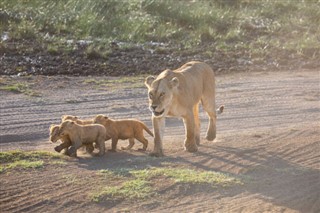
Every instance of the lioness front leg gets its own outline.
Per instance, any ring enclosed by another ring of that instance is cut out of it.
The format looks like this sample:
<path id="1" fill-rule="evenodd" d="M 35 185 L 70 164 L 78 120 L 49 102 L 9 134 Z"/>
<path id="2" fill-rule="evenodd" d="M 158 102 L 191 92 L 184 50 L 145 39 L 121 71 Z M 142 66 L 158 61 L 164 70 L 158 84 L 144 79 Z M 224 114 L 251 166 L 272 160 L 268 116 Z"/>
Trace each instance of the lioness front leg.
<path id="1" fill-rule="evenodd" d="M 152 152 L 151 151 L 150 156 L 160 157 L 164 155 L 163 153 L 162 142 L 163 137 L 164 133 L 165 125 L 165 118 L 163 117 L 157 118 L 159 117 L 152 116 L 152 119 L 154 131 L 154 148 Z"/>
<path id="2" fill-rule="evenodd" d="M 192 112 L 190 112 L 185 116 L 184 115 L 183 119 L 185 127 L 186 134 L 185 145 L 185 149 L 189 152 L 197 152 L 198 150 L 198 149 L 195 138 L 195 123 L 194 116 Z"/>

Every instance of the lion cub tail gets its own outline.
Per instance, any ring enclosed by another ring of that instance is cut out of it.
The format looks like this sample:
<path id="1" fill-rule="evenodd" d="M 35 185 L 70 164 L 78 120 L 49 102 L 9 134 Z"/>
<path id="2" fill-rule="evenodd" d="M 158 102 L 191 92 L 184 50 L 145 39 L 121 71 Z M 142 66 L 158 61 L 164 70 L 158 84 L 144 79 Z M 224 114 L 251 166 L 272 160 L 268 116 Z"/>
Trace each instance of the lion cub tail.
<path id="1" fill-rule="evenodd" d="M 147 133 L 153 137 L 154 137 L 153 133 L 151 131 L 145 124 L 141 122 L 141 124 L 143 128 Z"/>
<path id="2" fill-rule="evenodd" d="M 222 114 L 224 110 L 224 105 L 221 105 L 216 111 L 217 114 Z"/>

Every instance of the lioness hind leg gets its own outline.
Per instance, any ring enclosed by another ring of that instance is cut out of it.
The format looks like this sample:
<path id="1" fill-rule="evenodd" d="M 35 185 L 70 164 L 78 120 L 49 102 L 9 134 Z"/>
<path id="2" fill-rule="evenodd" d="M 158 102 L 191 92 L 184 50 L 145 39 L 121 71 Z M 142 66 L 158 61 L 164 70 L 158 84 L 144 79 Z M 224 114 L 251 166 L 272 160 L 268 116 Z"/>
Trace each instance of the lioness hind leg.
<path id="1" fill-rule="evenodd" d="M 129 150 L 133 147 L 134 143 L 135 145 L 134 138 L 129 138 L 129 145 L 125 147 L 121 147 L 122 150 Z"/>
<path id="2" fill-rule="evenodd" d="M 200 145 L 200 127 L 199 112 L 199 104 L 196 104 L 193 109 L 194 116 L 195 126 L 195 141 L 197 145 Z"/>
<path id="3" fill-rule="evenodd" d="M 185 117 L 183 119 L 185 127 L 186 134 L 186 138 L 184 143 L 185 147 L 185 149 L 189 152 L 197 152 L 198 150 L 198 148 L 195 139 L 195 124 L 193 112 L 191 112 Z"/>
<path id="4" fill-rule="evenodd" d="M 211 101 L 205 100 L 202 99 L 202 104 L 205 111 L 206 111 L 209 118 L 209 123 L 207 131 L 206 139 L 210 141 L 213 141 L 216 137 L 216 111 L 214 102 L 212 99 Z"/>

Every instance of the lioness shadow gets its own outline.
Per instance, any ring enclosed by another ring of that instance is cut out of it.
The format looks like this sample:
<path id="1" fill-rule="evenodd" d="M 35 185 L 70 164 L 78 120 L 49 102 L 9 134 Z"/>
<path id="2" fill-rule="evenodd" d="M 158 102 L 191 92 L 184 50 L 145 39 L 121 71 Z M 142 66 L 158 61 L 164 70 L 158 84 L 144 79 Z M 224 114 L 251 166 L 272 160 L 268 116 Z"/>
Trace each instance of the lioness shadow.
<path id="1" fill-rule="evenodd" d="M 302 212 L 320 212 L 320 204 L 319 200 L 320 194 L 320 171 L 316 169 L 305 167 L 288 160 L 290 157 L 288 153 L 292 154 L 292 150 L 282 150 L 281 153 L 274 151 L 264 151 L 263 147 L 257 147 L 248 149 L 240 148 L 236 148 L 220 145 L 202 145 L 202 149 L 196 153 L 194 159 L 180 158 L 181 162 L 187 163 L 195 167 L 208 171 L 228 172 L 233 174 L 243 180 L 244 185 L 236 190 L 224 190 L 221 195 L 223 197 L 230 197 L 238 195 L 242 193 L 248 192 L 253 195 L 259 195 L 257 199 L 261 199 L 271 203 L 276 206 L 282 206 Z"/>

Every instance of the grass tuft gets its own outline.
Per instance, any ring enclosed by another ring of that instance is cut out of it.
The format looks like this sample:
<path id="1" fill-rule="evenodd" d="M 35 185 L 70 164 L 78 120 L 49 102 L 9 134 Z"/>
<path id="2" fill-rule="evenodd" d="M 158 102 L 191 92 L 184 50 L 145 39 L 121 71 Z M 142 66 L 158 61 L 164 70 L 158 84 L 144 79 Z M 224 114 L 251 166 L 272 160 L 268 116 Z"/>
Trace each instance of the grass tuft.
<path id="1" fill-rule="evenodd" d="M 20 168 L 24 169 L 28 169 L 32 168 L 35 169 L 42 168 L 45 164 L 45 160 L 50 162 L 48 163 L 51 164 L 56 164 L 60 165 L 64 163 L 60 160 L 64 158 L 64 156 L 58 154 L 45 151 L 26 151 L 14 150 L 12 151 L 0 152 L 0 161 L 1 165 L 0 168 L 0 172 L 3 172 L 9 169 Z"/>
<path id="2" fill-rule="evenodd" d="M 230 186 L 236 184 L 242 184 L 241 180 L 226 174 L 210 171 L 201 171 L 183 168 L 161 167 L 162 168 L 134 169 L 124 168 L 112 170 L 100 170 L 100 173 L 106 175 L 110 180 L 115 178 L 123 180 L 123 183 L 119 186 L 108 186 L 91 195 L 93 201 L 99 202 L 105 199 L 114 200 L 128 200 L 143 199 L 148 197 L 157 195 L 157 189 L 153 187 L 154 181 L 158 178 L 165 177 L 173 181 L 174 184 L 190 184 L 194 185 L 201 184 L 207 184 L 211 187 L 221 186 L 224 187 Z"/>

